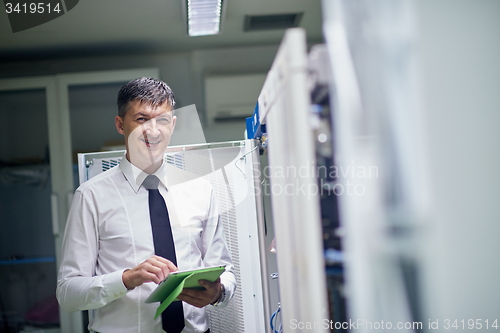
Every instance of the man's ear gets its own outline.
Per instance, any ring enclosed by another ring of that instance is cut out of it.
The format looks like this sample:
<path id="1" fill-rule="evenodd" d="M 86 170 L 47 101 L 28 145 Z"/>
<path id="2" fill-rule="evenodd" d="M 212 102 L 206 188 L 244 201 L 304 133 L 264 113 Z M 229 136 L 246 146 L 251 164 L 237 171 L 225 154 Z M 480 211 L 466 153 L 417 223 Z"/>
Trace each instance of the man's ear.
<path id="1" fill-rule="evenodd" d="M 173 116 L 172 119 L 172 132 L 174 131 L 176 123 L 176 118 L 177 120 L 176 116 Z"/>
<path id="2" fill-rule="evenodd" d="M 124 120 L 123 119 L 121 116 L 116 116 L 115 119 L 115 125 L 118 133 L 122 134 L 122 135 L 124 134 L 123 123 Z"/>

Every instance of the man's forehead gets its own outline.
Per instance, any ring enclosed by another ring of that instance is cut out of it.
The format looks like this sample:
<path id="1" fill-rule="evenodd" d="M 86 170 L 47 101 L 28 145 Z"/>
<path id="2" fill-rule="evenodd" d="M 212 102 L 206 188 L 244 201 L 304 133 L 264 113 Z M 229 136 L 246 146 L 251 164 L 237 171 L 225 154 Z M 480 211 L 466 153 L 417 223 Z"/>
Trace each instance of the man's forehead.
<path id="1" fill-rule="evenodd" d="M 168 101 L 167 101 L 161 105 L 157 106 L 145 101 L 135 100 L 130 103 L 129 112 L 134 115 L 137 114 L 146 114 L 150 116 L 156 117 L 163 114 L 172 116 L 172 108 Z"/>
<path id="2" fill-rule="evenodd" d="M 138 114 L 157 115 L 172 115 L 173 111 L 169 109 L 155 108 L 148 109 L 148 108 L 142 108 L 138 109 L 130 110 L 133 111 L 129 113 L 134 114 Z"/>

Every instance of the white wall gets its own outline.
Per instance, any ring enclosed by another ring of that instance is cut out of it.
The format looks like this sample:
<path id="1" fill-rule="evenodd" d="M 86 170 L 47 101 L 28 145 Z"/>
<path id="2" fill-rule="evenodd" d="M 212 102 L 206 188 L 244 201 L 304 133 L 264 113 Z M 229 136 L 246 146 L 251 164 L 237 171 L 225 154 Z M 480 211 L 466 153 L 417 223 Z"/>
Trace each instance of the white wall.
<path id="1" fill-rule="evenodd" d="M 416 2 L 419 24 L 423 107 L 425 119 L 427 155 L 430 193 L 431 217 L 423 232 L 428 236 L 422 244 L 424 259 L 424 287 L 423 304 L 424 318 L 440 319 L 439 328 L 444 327 L 444 318 L 462 320 L 481 319 L 485 331 L 484 320 L 489 319 L 490 325 L 498 316 L 500 305 L 500 267 L 498 263 L 500 224 L 500 152 L 500 1 L 496 0 L 428 0 Z"/>

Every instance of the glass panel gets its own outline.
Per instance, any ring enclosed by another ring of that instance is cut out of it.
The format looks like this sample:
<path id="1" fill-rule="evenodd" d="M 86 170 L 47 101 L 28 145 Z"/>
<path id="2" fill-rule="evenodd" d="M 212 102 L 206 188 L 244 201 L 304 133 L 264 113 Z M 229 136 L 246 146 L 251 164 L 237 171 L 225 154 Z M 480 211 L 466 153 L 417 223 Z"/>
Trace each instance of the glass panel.
<path id="1" fill-rule="evenodd" d="M 116 102 L 118 91 L 126 82 L 120 82 L 122 83 L 82 85 L 78 85 L 69 87 L 69 97 L 72 146 L 74 153 L 81 152 L 96 152 L 101 150 L 104 146 L 123 145 L 123 136 L 118 133 L 115 128 L 114 119 L 117 114 L 117 104 Z"/>
<path id="2" fill-rule="evenodd" d="M 47 328 L 59 326 L 59 311 L 55 295 L 56 281 L 55 246 L 52 231 L 51 198 L 51 186 L 49 158 L 46 94 L 44 89 L 0 92 L 0 138 L 3 143 L 0 147 L 0 304 L 0 331 L 15 332 L 32 327 L 42 327 Z"/>
<path id="3" fill-rule="evenodd" d="M 79 185 L 77 158 L 77 154 L 84 152 L 95 152 L 112 149 L 121 149 L 116 147 L 122 145 L 124 150 L 124 139 L 122 135 L 117 132 L 114 123 L 114 119 L 117 114 L 117 96 L 119 89 L 127 82 L 121 82 L 117 83 L 95 84 L 68 86 L 71 135 L 73 156 L 73 177 L 75 190 Z M 84 310 L 83 319 L 84 332 L 88 332 L 87 328 L 88 324 L 88 313 Z"/>

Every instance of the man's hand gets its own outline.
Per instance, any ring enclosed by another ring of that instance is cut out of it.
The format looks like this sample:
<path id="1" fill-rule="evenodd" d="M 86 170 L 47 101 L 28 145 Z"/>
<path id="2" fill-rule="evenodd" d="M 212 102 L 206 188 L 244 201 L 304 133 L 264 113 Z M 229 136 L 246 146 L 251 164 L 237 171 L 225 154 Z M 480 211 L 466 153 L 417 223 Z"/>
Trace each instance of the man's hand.
<path id="1" fill-rule="evenodd" d="M 140 285 L 146 282 L 153 282 L 158 284 L 168 276 L 170 272 L 178 271 L 177 267 L 170 261 L 162 257 L 155 255 L 145 261 L 134 268 L 124 271 L 122 275 L 122 279 L 124 284 L 129 291 Z"/>
<path id="2" fill-rule="evenodd" d="M 222 287 L 220 283 L 220 278 L 215 281 L 216 282 L 212 282 L 205 280 L 199 280 L 199 284 L 207 290 L 199 290 L 187 288 L 184 288 L 180 295 L 179 294 L 178 299 L 199 308 L 201 308 L 218 300 L 222 292 Z"/>

